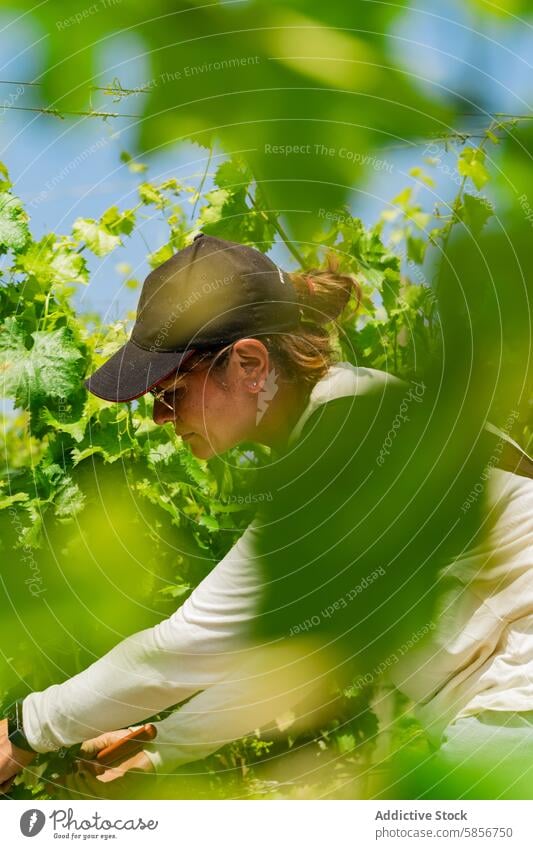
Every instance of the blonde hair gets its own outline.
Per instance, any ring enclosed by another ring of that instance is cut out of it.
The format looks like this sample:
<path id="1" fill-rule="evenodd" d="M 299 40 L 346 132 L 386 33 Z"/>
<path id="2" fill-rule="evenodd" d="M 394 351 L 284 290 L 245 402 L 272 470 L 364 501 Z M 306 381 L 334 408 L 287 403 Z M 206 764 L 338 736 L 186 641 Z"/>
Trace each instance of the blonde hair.
<path id="1" fill-rule="evenodd" d="M 301 323 L 294 331 L 270 333 L 256 337 L 264 343 L 284 378 L 291 382 L 299 382 L 311 387 L 325 375 L 334 358 L 333 343 L 334 329 L 331 325 L 339 318 L 350 300 L 351 295 L 355 292 L 357 310 L 361 300 L 361 288 L 354 276 L 338 271 L 339 262 L 331 253 L 327 258 L 327 268 L 315 269 L 286 273 L 296 291 L 301 312 Z M 231 346 L 226 346 L 218 352 L 213 352 L 212 366 L 219 368 L 225 367 Z"/>

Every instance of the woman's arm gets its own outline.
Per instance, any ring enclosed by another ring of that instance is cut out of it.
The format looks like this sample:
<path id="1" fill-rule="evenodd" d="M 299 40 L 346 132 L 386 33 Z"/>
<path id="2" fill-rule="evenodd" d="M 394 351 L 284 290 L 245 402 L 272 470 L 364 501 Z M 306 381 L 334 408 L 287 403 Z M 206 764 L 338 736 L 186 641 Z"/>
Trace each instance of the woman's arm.
<path id="1" fill-rule="evenodd" d="M 144 753 L 148 755 L 156 772 L 163 774 L 189 762 L 205 758 L 227 743 L 251 734 L 297 707 L 304 700 L 311 722 L 315 711 L 323 708 L 325 686 L 332 663 L 331 658 L 325 659 L 325 652 L 309 641 L 291 640 L 275 645 L 258 647 L 251 652 L 248 658 L 225 679 L 197 695 L 163 721 L 155 724 L 158 732 L 155 741 L 144 747 Z M 298 716 L 300 723 L 306 720 L 306 715 Z M 312 694 L 315 701 L 308 701 Z"/>
<path id="2" fill-rule="evenodd" d="M 156 626 L 130 636 L 85 670 L 63 683 L 29 695 L 23 700 L 23 731 L 35 751 L 43 752 L 79 742 L 107 731 L 134 724 L 224 679 L 235 665 L 245 662 L 250 649 L 246 638 L 249 624 L 253 619 L 261 589 L 260 571 L 256 567 L 252 543 L 256 530 L 253 521 L 239 540 L 173 615 Z"/>

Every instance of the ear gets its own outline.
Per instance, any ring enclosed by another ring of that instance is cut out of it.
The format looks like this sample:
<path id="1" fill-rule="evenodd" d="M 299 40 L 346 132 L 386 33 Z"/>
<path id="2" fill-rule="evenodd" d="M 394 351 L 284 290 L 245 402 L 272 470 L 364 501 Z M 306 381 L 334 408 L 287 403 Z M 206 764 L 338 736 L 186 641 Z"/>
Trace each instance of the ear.
<path id="1" fill-rule="evenodd" d="M 234 343 L 232 354 L 234 361 L 235 378 L 241 382 L 246 391 L 255 394 L 261 391 L 268 377 L 270 365 L 270 358 L 267 348 L 259 339 L 245 338 Z"/>

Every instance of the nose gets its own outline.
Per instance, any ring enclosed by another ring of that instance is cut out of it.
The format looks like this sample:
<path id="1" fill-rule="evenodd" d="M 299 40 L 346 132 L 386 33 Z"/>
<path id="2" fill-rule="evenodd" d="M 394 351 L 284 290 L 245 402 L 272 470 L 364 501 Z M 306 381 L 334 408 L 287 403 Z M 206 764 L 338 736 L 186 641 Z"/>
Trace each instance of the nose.
<path id="1" fill-rule="evenodd" d="M 154 399 L 153 414 L 153 419 L 156 424 L 163 425 L 168 422 L 174 422 L 176 417 L 175 411 L 170 409 L 162 403 L 156 399 Z"/>

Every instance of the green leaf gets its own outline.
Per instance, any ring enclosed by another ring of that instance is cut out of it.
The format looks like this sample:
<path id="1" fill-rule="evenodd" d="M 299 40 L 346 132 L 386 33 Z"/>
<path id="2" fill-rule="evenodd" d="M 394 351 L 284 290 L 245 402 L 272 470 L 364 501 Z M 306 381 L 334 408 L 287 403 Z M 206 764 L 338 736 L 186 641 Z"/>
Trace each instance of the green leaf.
<path id="1" fill-rule="evenodd" d="M 199 230 L 203 230 L 205 226 L 219 222 L 224 216 L 223 208 L 232 194 L 226 189 L 216 189 L 204 195 L 206 202 L 200 211 L 196 226 Z"/>
<path id="2" fill-rule="evenodd" d="M 83 416 L 78 420 L 71 422 L 60 421 L 47 407 L 44 407 L 40 413 L 40 418 L 43 423 L 55 431 L 67 433 L 77 442 L 81 442 L 84 436 L 88 420 L 88 416 Z"/>
<path id="3" fill-rule="evenodd" d="M 6 253 L 9 250 L 19 251 L 23 249 L 30 237 L 28 226 L 28 217 L 19 198 L 7 192 L 0 192 L 0 254 Z"/>
<path id="4" fill-rule="evenodd" d="M 405 187 L 394 199 L 393 197 L 392 203 L 402 208 L 407 208 L 409 203 L 411 200 L 413 191 L 412 187 Z"/>
<path id="5" fill-rule="evenodd" d="M 8 170 L 4 163 L 0 162 L 0 177 L 4 179 L 0 179 L 0 193 L 9 191 L 12 186 L 12 184 L 9 178 Z"/>
<path id="6" fill-rule="evenodd" d="M 32 276 L 45 288 L 53 284 L 62 285 L 70 283 L 88 283 L 88 272 L 85 260 L 74 248 L 73 244 L 67 240 L 58 240 L 54 234 L 48 234 L 39 242 L 32 242 L 23 253 L 18 254 L 15 263 L 15 269 Z"/>
<path id="7" fill-rule="evenodd" d="M 74 238 L 79 242 L 84 242 L 91 251 L 97 256 L 105 256 L 122 244 L 121 235 L 130 235 L 135 225 L 135 209 L 129 209 L 121 212 L 115 204 L 104 212 L 100 220 L 78 218 L 74 223 L 72 230 Z"/>
<path id="8" fill-rule="evenodd" d="M 458 160 L 458 169 L 460 174 L 471 179 L 478 190 L 481 190 L 488 181 L 490 176 L 485 166 L 485 161 L 486 155 L 484 151 L 478 148 L 467 147 L 461 153 Z"/>
<path id="9" fill-rule="evenodd" d="M 67 477 L 65 483 L 60 489 L 54 499 L 54 511 L 56 516 L 63 519 L 72 518 L 81 511 L 85 503 L 86 498 L 78 485 Z"/>
<path id="10" fill-rule="evenodd" d="M 48 398 L 67 398 L 70 394 L 79 389 L 81 377 L 80 370 L 81 353 L 74 343 L 68 330 L 64 327 L 51 332 L 35 332 L 31 334 L 33 345 L 27 349 L 24 330 L 14 319 L 10 318 L 5 322 L 0 339 L 0 371 L 4 392 L 15 398 L 15 402 L 18 407 L 33 407 L 43 403 Z"/>
<path id="11" fill-rule="evenodd" d="M 124 456 L 130 455 L 135 452 L 138 444 L 125 426 L 129 414 L 126 408 L 114 406 L 110 408 L 105 408 L 100 411 L 98 418 L 86 432 L 84 438 L 79 447 L 72 450 L 72 458 L 75 466 L 85 459 L 96 454 L 102 456 L 106 463 L 112 463 Z"/>
<path id="12" fill-rule="evenodd" d="M 159 208 L 162 208 L 166 205 L 167 201 L 158 189 L 153 185 L 149 183 L 141 183 L 138 188 L 138 192 L 141 202 L 146 205 L 155 205 Z"/>
<path id="13" fill-rule="evenodd" d="M 337 745 L 338 749 L 341 754 L 345 754 L 349 753 L 353 751 L 357 744 L 356 738 L 351 734 L 339 734 L 335 736 L 335 741 Z"/>
<path id="14" fill-rule="evenodd" d="M 397 306 L 400 284 L 400 273 L 391 269 L 386 269 L 382 285 L 382 299 L 386 310 L 389 315 Z"/>
<path id="15" fill-rule="evenodd" d="M 208 514 L 204 514 L 198 519 L 198 524 L 206 528 L 210 531 L 216 531 L 220 530 L 220 526 L 218 520 L 213 516 Z"/>
<path id="16" fill-rule="evenodd" d="M 192 588 L 191 584 L 185 583 L 179 584 L 173 584 L 165 587 L 159 590 L 160 594 L 170 597 L 174 599 L 181 598 L 185 595 L 189 593 Z"/>
<path id="17" fill-rule="evenodd" d="M 429 214 L 424 212 L 420 209 L 413 209 L 410 214 L 410 219 L 416 226 L 422 230 L 425 230 L 426 226 L 431 220 L 432 216 Z"/>
<path id="18" fill-rule="evenodd" d="M 407 254 L 409 259 L 418 264 L 423 264 L 427 247 L 427 243 L 424 239 L 410 235 L 408 235 L 406 240 L 407 248 Z"/>
<path id="19" fill-rule="evenodd" d="M 107 229 L 111 233 L 116 235 L 121 234 L 130 235 L 135 225 L 135 209 L 128 209 L 121 212 L 117 206 L 112 206 L 101 216 L 101 225 Z"/>
<path id="20" fill-rule="evenodd" d="M 148 256 L 148 262 L 151 268 L 155 268 L 157 267 L 173 256 L 175 252 L 171 243 L 167 243 L 154 252 Z"/>
<path id="21" fill-rule="evenodd" d="M 429 175 L 421 167 L 417 166 L 410 169 L 409 174 L 415 178 L 422 182 L 429 187 L 435 187 L 436 184 L 433 178 Z"/>
<path id="22" fill-rule="evenodd" d="M 121 244 L 120 236 L 113 234 L 109 230 L 94 219 L 89 219 L 77 218 L 73 225 L 72 231 L 75 238 L 80 242 L 84 242 L 91 251 L 97 256 L 101 257 L 108 254 Z"/>
<path id="23" fill-rule="evenodd" d="M 251 176 L 248 172 L 244 162 L 240 161 L 233 157 L 232 159 L 224 162 L 219 166 L 215 174 L 214 181 L 218 188 L 224 189 L 225 188 L 234 189 L 237 187 L 241 189 L 244 182 L 247 186 L 251 181 Z"/>
<path id="24" fill-rule="evenodd" d="M 160 463 L 166 463 L 177 454 L 176 446 L 170 440 L 150 447 L 147 454 L 148 462 L 154 466 Z"/>
<path id="25" fill-rule="evenodd" d="M 122 151 L 120 155 L 120 160 L 128 165 L 128 169 L 133 173 L 141 173 L 146 171 L 148 167 L 146 164 L 137 161 L 126 151 Z"/>
<path id="26" fill-rule="evenodd" d="M 25 492 L 19 492 L 12 495 L 0 495 L 0 510 L 5 509 L 11 506 L 16 503 L 25 502 L 29 500 L 29 494 Z"/>
<path id="27" fill-rule="evenodd" d="M 459 216 L 474 233 L 480 233 L 487 222 L 494 214 L 494 210 L 490 202 L 485 197 L 478 197 L 465 193 L 462 207 L 459 212 Z"/>
<path id="28" fill-rule="evenodd" d="M 205 461 L 201 461 L 194 457 L 194 456 L 187 447 L 181 447 L 178 452 L 180 462 L 185 469 L 192 482 L 196 484 L 199 488 L 207 491 L 209 487 L 209 477 Z"/>
<path id="29" fill-rule="evenodd" d="M 159 191 L 165 191 L 170 192 L 175 195 L 179 195 L 182 190 L 182 185 L 177 179 L 173 178 L 169 178 L 161 183 L 158 187 Z"/>

